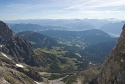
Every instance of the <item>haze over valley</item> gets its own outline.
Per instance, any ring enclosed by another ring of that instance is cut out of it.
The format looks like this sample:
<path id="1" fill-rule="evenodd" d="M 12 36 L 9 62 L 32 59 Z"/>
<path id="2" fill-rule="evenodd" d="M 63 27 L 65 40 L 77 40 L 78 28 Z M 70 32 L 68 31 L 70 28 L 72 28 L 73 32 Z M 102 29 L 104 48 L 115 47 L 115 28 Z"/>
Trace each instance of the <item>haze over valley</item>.
<path id="1" fill-rule="evenodd" d="M 123 27 L 124 22 L 123 20 L 107 19 L 31 19 L 27 20 L 8 20 L 4 22 L 7 22 L 11 29 L 16 32 L 29 31 L 35 31 L 35 32 L 39 31 L 54 30 L 59 30 L 63 31 L 61 30 L 68 31 L 82 31 L 86 30 L 97 29 L 102 30 L 110 35 L 117 37 L 119 36 L 122 30 L 122 25 Z"/>

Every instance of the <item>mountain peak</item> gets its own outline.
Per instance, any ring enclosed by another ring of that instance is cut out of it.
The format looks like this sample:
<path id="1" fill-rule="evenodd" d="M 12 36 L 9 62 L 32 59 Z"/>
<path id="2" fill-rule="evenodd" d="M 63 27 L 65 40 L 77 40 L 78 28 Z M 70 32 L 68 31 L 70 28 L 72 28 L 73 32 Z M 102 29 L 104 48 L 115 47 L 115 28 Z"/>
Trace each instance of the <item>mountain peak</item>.
<path id="1" fill-rule="evenodd" d="M 8 29 L 9 28 L 6 23 L 5 23 L 2 21 L 0 21 L 0 30 L 3 29 Z"/>
<path id="2" fill-rule="evenodd" d="M 0 25 L 7 25 L 2 21 L 0 20 Z"/>
<path id="3" fill-rule="evenodd" d="M 15 35 L 13 31 L 12 33 L 12 31 L 8 26 L 7 24 L 2 21 L 0 21 L 0 39 L 3 41 L 12 39 Z"/>
<path id="4" fill-rule="evenodd" d="M 10 29 L 7 24 L 2 21 L 0 21 L 0 30 L 10 30 Z"/>

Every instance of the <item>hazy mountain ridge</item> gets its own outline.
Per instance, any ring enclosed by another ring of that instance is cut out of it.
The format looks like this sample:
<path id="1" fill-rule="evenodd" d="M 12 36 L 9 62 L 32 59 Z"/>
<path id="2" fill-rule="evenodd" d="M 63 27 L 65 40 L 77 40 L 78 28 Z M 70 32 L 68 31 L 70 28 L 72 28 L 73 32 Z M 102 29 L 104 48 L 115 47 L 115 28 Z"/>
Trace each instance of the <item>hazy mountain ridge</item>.
<path id="1" fill-rule="evenodd" d="M 112 39 L 112 37 L 106 33 L 102 31 L 97 29 L 92 29 L 94 30 L 79 31 L 50 31 L 52 30 L 44 31 L 40 31 L 39 33 L 49 36 L 60 39 L 74 43 L 76 43 L 82 45 L 83 45 L 83 47 L 90 45 L 92 45 L 102 42 L 106 42 L 108 40 Z M 104 39 L 101 39 L 102 38 Z"/>
<path id="2" fill-rule="evenodd" d="M 11 25 L 10 27 L 13 31 L 17 32 L 28 31 L 32 31 L 30 30 L 35 31 L 41 30 L 39 31 L 44 30 L 44 27 L 40 25 L 36 24 L 13 24 L 15 25 Z"/>
<path id="3" fill-rule="evenodd" d="M 10 25 L 10 27 L 14 32 L 18 33 L 19 32 L 28 31 L 32 31 L 36 32 L 39 31 L 52 30 L 66 30 L 69 28 L 61 26 L 56 26 L 50 25 L 42 26 L 38 24 L 33 24 L 29 23 L 31 24 L 14 24 Z"/>
<path id="4" fill-rule="evenodd" d="M 119 36 L 122 31 L 122 27 L 124 24 L 123 20 L 122 22 L 113 23 L 109 23 L 104 25 L 99 29 L 102 30 L 105 32 L 106 32 L 111 35 L 118 36 Z"/>
<path id="5" fill-rule="evenodd" d="M 119 36 L 121 30 L 121 26 L 123 25 L 124 21 L 117 20 L 111 19 L 31 19 L 27 20 L 17 20 L 7 21 L 5 22 L 9 23 L 10 27 L 12 27 L 12 30 L 16 32 L 26 31 L 28 30 L 28 31 L 32 29 L 32 32 L 33 31 L 48 30 L 58 30 L 73 31 L 81 31 L 93 29 L 99 29 L 103 30 L 109 34 L 113 35 L 114 36 Z M 26 25 L 30 25 L 29 26 L 33 25 L 33 24 L 41 26 L 41 29 L 37 29 L 36 27 L 36 30 L 31 27 L 32 28 L 26 29 L 27 28 Z M 24 28 L 19 30 L 21 31 L 19 31 L 18 27 L 21 28 L 19 27 L 23 24 L 22 28 Z M 116 31 L 114 31 L 112 30 L 118 29 L 120 28 L 120 30 Z M 19 24 L 17 25 L 15 27 L 15 24 Z"/>

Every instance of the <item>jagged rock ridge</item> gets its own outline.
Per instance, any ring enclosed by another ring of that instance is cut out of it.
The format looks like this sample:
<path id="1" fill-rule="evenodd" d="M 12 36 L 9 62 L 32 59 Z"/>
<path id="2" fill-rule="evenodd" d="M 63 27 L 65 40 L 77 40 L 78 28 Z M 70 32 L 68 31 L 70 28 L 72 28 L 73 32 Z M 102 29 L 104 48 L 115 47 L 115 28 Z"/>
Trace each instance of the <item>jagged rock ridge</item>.
<path id="1" fill-rule="evenodd" d="M 8 55 L 9 55 L 17 62 L 21 62 L 34 66 L 34 65 L 37 66 L 44 66 L 44 64 L 40 57 L 35 55 L 30 43 L 28 41 L 24 40 L 18 36 L 10 29 L 9 28 L 7 24 L 1 21 L 0 22 L 0 45 L 2 45 L 2 47 L 1 51 Z"/>
<path id="2" fill-rule="evenodd" d="M 125 84 L 125 26 L 124 24 L 122 32 L 118 40 L 118 41 L 117 45 L 116 45 L 107 59 L 103 65 L 102 70 L 101 68 L 101 72 L 97 80 L 99 84 Z"/>
<path id="3" fill-rule="evenodd" d="M 33 50 L 29 42 L 25 40 L 24 40 L 15 34 L 14 34 L 12 30 L 9 29 L 9 28 L 4 22 L 0 21 L 0 84 L 37 84 L 36 81 L 40 82 L 44 81 L 43 80 L 41 76 L 36 70 L 32 69 L 32 67 L 31 66 L 43 66 L 44 62 L 41 60 L 42 56 L 41 57 L 41 58 L 34 54 Z M 30 66 L 28 65 L 32 65 Z"/>

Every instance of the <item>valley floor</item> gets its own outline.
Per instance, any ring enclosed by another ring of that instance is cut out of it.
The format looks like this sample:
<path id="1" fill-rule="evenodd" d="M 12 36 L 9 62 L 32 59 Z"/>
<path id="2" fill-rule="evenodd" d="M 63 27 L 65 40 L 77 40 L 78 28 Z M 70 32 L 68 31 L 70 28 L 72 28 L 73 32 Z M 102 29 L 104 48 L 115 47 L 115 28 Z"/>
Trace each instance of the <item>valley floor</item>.
<path id="1" fill-rule="evenodd" d="M 74 72 L 74 74 L 71 74 L 71 75 L 66 75 L 57 79 L 51 80 L 50 79 L 43 77 L 43 79 L 44 81 L 43 82 L 36 82 L 37 84 L 69 84 L 70 83 L 70 84 L 83 84 L 83 81 L 84 81 L 83 77 L 80 76 L 78 76 L 78 74 L 79 72 Z M 47 72 L 42 72 L 41 75 L 44 75 L 47 74 L 47 75 L 56 74 L 57 75 L 58 73 L 47 73 Z M 73 79 L 73 81 L 70 80 L 67 80 L 67 79 L 72 78 Z M 60 74 L 61 76 L 62 74 Z M 79 71 L 82 72 L 82 71 Z M 66 80 L 66 81 L 65 80 Z M 65 82 L 64 81 L 65 81 Z M 70 82 L 69 82 L 70 81 Z"/>

